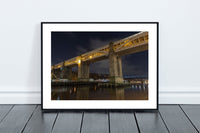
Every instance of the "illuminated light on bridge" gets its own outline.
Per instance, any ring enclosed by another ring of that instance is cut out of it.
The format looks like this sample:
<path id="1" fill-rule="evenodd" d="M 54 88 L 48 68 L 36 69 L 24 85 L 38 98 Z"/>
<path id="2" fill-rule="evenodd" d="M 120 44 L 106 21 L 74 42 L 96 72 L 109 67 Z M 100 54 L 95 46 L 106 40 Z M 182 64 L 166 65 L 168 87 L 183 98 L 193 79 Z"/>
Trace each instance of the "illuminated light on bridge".
<path id="1" fill-rule="evenodd" d="M 78 61 L 79 65 L 81 62 L 80 58 Z"/>
<path id="2" fill-rule="evenodd" d="M 103 60 L 108 59 L 109 59 L 109 66 L 110 82 L 122 83 L 123 81 L 122 66 L 121 56 L 122 56 L 139 52 L 143 51 L 148 50 L 148 32 L 141 32 L 133 35 L 123 39 L 96 49 L 83 54 L 80 56 L 75 57 L 59 63 L 51 67 L 51 71 L 52 70 L 58 69 L 62 67 L 63 68 L 61 74 L 63 79 L 64 78 L 71 79 L 71 68 L 78 65 L 78 80 L 83 81 L 89 81 L 89 65 L 92 63 Z"/>

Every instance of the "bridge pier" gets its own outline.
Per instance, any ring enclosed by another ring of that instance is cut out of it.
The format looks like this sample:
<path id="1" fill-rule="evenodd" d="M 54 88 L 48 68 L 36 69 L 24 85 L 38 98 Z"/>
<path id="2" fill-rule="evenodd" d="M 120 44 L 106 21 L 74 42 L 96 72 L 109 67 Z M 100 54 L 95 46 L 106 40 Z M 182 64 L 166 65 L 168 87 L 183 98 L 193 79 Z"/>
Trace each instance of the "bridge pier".
<path id="1" fill-rule="evenodd" d="M 119 83 L 123 83 L 123 80 L 122 67 L 121 57 L 119 56 L 114 52 L 113 43 L 110 43 L 109 46 L 110 47 L 109 54 L 109 69 L 110 77 L 109 75 L 110 82 Z"/>
<path id="2" fill-rule="evenodd" d="M 67 69 L 67 73 L 66 78 L 70 80 L 72 79 L 72 67 L 66 67 Z"/>
<path id="3" fill-rule="evenodd" d="M 60 78 L 63 79 L 67 79 L 67 69 L 64 65 L 64 63 L 61 70 Z"/>
<path id="4" fill-rule="evenodd" d="M 89 63 L 85 62 L 80 62 L 78 65 L 78 81 L 89 81 Z"/>
<path id="5" fill-rule="evenodd" d="M 72 68 L 68 66 L 64 66 L 64 62 L 63 64 L 60 76 L 61 79 L 66 79 L 71 80 L 72 74 Z"/>
<path id="6" fill-rule="evenodd" d="M 123 78 L 122 68 L 122 64 L 121 57 L 117 57 L 118 69 L 118 73 L 119 77 Z"/>

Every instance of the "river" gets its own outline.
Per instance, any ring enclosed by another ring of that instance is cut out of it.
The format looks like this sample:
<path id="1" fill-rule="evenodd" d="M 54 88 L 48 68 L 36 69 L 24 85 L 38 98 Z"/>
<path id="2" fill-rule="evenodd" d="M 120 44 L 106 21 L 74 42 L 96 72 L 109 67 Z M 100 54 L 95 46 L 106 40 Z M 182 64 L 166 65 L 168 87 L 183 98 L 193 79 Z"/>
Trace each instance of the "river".
<path id="1" fill-rule="evenodd" d="M 143 88 L 140 86 L 121 87 L 119 88 L 105 88 L 94 86 L 80 86 L 74 87 L 76 86 L 71 87 L 67 86 L 52 86 L 52 90 L 51 97 L 52 100 L 148 100 L 148 88 Z"/>

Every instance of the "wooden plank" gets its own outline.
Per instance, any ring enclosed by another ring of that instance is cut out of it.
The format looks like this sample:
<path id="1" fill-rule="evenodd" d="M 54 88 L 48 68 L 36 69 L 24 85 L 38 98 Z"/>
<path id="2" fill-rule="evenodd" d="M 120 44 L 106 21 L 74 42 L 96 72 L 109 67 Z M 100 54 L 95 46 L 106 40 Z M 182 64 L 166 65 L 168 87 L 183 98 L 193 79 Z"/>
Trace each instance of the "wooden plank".
<path id="1" fill-rule="evenodd" d="M 132 112 L 111 112 L 109 113 L 110 123 L 110 133 L 131 133 L 135 132 L 133 133 L 138 133 L 138 130 L 134 115 Z"/>
<path id="2" fill-rule="evenodd" d="M 160 105 L 159 110 L 163 119 L 164 120 L 166 124 L 168 129 L 169 129 L 170 133 L 197 133 L 196 129 L 193 126 L 190 122 L 188 118 L 185 115 L 181 109 L 178 105 Z"/>
<path id="3" fill-rule="evenodd" d="M 45 113 L 47 112 L 43 113 L 41 110 L 41 106 L 38 106 L 34 112 L 31 118 L 27 124 L 23 132 L 24 133 L 50 133 L 52 129 L 53 125 L 57 115 L 57 113 Z"/>
<path id="4" fill-rule="evenodd" d="M 189 118 L 198 131 L 200 132 L 200 105 L 181 105 L 181 107 L 186 114 Z"/>
<path id="5" fill-rule="evenodd" d="M 168 130 L 165 125 L 158 111 L 153 111 L 149 112 L 149 111 L 147 112 L 137 112 L 135 113 L 137 122 L 138 122 L 139 129 L 141 133 L 168 133 Z"/>
<path id="6" fill-rule="evenodd" d="M 0 123 L 2 121 L 11 109 L 13 106 L 14 105 L 0 105 Z"/>
<path id="7" fill-rule="evenodd" d="M 108 133 L 109 131 L 108 113 L 106 112 L 85 112 L 83 118 L 82 129 L 81 133 Z"/>
<path id="8" fill-rule="evenodd" d="M 13 108 L 8 114 L 5 118 L 0 124 L 0 132 L 5 133 L 18 133 L 22 132 L 23 129 L 30 118 L 36 106 L 37 105 L 15 105 Z"/>
<path id="9" fill-rule="evenodd" d="M 80 112 L 63 112 L 59 113 L 53 129 L 53 133 L 80 133 L 80 129 L 82 120 L 82 114 L 84 113 Z"/>

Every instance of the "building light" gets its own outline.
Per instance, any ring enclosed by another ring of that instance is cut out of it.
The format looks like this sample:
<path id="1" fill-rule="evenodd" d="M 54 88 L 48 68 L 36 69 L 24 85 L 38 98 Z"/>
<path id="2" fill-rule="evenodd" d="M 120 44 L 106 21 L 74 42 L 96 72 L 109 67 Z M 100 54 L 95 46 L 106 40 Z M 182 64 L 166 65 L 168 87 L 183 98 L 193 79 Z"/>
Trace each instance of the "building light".
<path id="1" fill-rule="evenodd" d="M 80 58 L 78 61 L 79 65 L 81 62 Z"/>
<path id="2" fill-rule="evenodd" d="M 89 56 L 90 60 L 92 57 L 93 56 Z"/>

